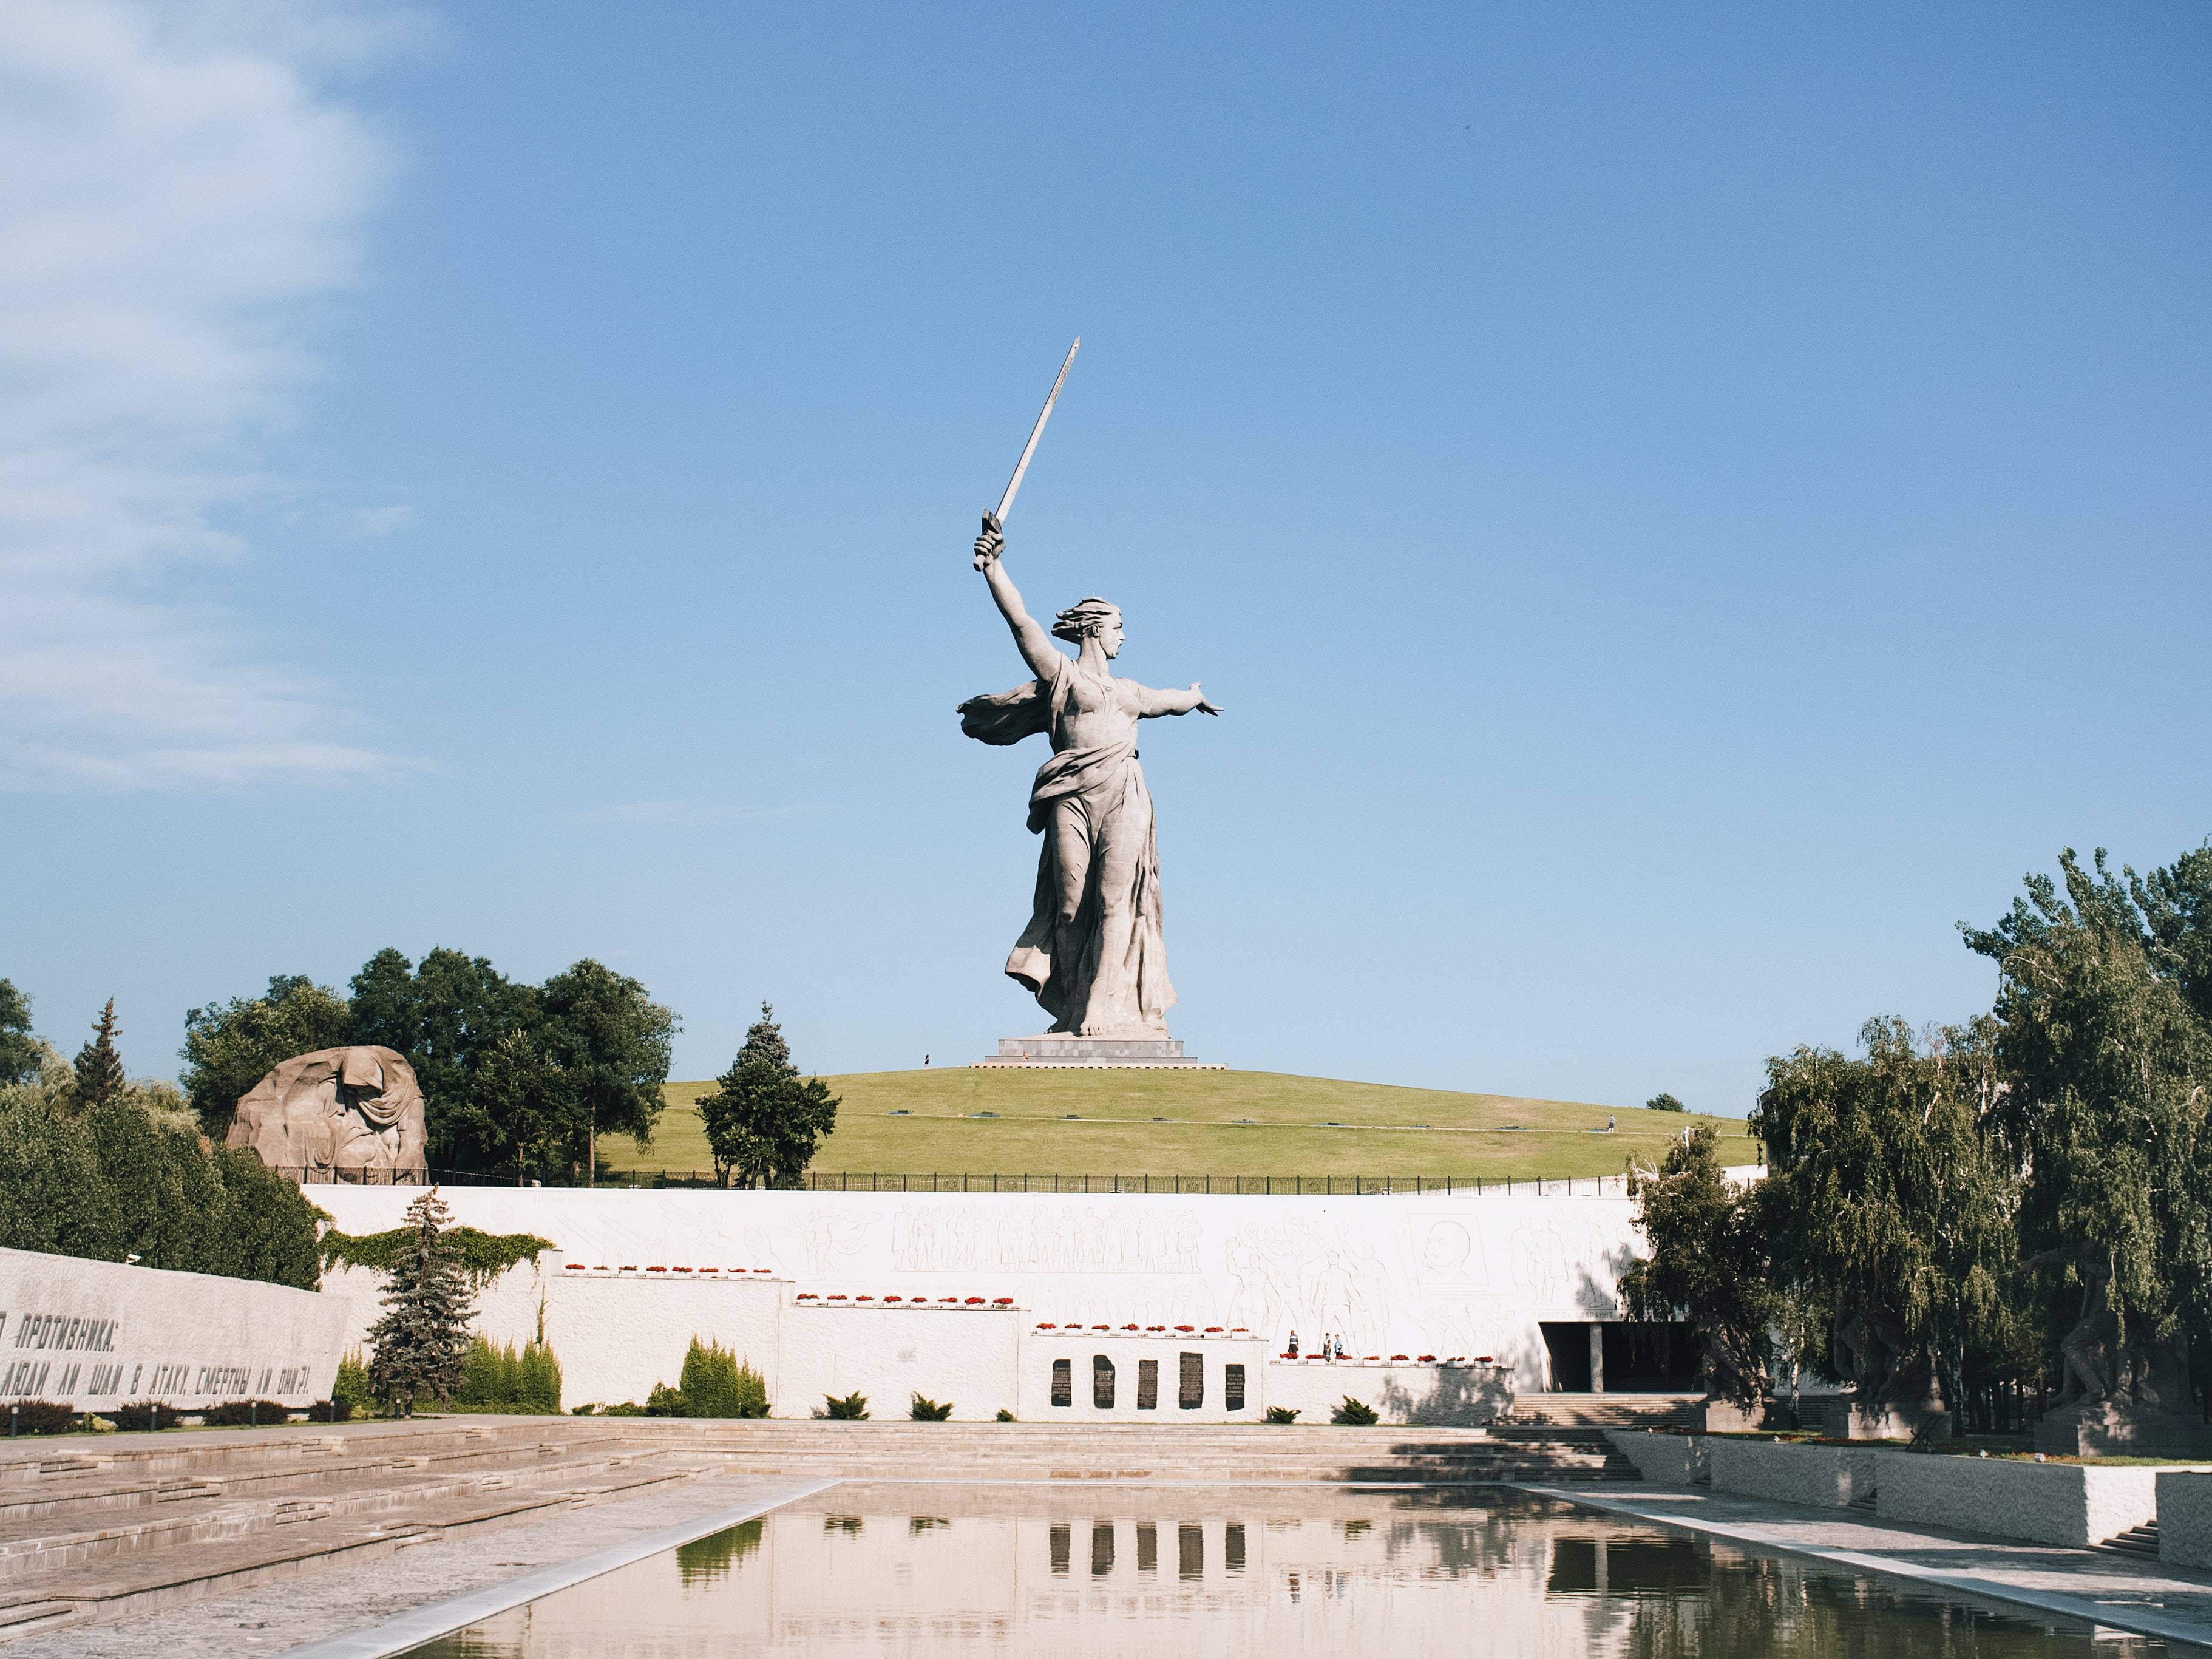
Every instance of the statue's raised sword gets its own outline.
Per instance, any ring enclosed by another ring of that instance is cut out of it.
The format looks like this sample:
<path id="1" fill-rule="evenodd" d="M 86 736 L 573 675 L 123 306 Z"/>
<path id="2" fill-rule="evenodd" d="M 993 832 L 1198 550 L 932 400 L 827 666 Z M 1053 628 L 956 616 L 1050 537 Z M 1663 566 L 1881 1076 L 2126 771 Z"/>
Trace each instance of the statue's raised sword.
<path id="1" fill-rule="evenodd" d="M 1080 344 L 1080 337 L 1076 337 L 1065 358 L 994 513 L 985 515 L 985 528 L 1002 527 L 1014 501 Z"/>

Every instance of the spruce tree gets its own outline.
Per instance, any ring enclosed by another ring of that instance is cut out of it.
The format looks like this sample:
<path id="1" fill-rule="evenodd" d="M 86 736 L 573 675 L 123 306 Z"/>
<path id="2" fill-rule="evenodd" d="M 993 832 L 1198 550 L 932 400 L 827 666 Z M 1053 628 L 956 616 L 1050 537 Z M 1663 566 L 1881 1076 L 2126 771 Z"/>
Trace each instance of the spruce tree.
<path id="1" fill-rule="evenodd" d="M 434 1188 L 410 1205 L 406 1218 L 415 1237 L 392 1268 L 383 1314 L 368 1335 L 374 1352 L 369 1370 L 371 1387 L 380 1400 L 400 1415 L 410 1415 L 418 1399 L 449 1399 L 461 1386 L 471 1338 L 468 1325 L 474 1310 L 463 1267 L 445 1233 L 452 1217 Z"/>
<path id="2" fill-rule="evenodd" d="M 717 1081 L 717 1089 L 696 1102 L 720 1181 L 735 1175 L 738 1186 L 798 1187 L 822 1139 L 834 1131 L 838 1101 L 819 1078 L 803 1078 L 791 1060 L 788 1046 L 773 1017 L 772 1006 L 763 1002 L 761 1018 L 753 1025 L 731 1067 Z"/>
<path id="3" fill-rule="evenodd" d="M 85 1108 L 98 1108 L 116 1098 L 125 1089 L 126 1079 L 114 1039 L 118 1033 L 114 1001 L 111 996 L 94 1025 L 94 1037 L 81 1049 L 74 1062 L 76 1089 L 80 1104 Z"/>

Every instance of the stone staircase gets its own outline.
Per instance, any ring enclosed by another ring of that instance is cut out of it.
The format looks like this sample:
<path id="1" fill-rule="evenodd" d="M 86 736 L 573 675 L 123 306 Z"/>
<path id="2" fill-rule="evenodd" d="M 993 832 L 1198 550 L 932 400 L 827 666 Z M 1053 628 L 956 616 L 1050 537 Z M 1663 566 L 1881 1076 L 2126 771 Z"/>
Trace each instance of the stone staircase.
<path id="1" fill-rule="evenodd" d="M 66 1622 L 110 1617 L 332 1561 L 368 1560 L 459 1532 L 496 1526 L 708 1473 L 877 1480 L 1363 1485 L 1389 1488 L 1528 1481 L 1547 1484 L 1637 1480 L 1637 1472 L 1595 1426 L 1578 1423 L 1518 1423 L 1483 1429 L 1111 1424 L 998 1424 L 455 1417 L 403 1422 L 0 1441 L 0 1638 Z"/>
<path id="2" fill-rule="evenodd" d="M 78 1619 L 98 1618 L 296 1569 L 313 1559 L 368 1559 L 447 1534 L 623 1494 L 720 1466 L 663 1437 L 629 1437 L 605 1420 L 461 1419 L 435 1422 L 104 1437 L 98 1440 L 0 1442 L 0 1638 Z"/>
<path id="3" fill-rule="evenodd" d="M 2157 1560 L 2160 1559 L 2159 1522 L 2154 1519 L 2099 1543 L 2095 1548 Z"/>

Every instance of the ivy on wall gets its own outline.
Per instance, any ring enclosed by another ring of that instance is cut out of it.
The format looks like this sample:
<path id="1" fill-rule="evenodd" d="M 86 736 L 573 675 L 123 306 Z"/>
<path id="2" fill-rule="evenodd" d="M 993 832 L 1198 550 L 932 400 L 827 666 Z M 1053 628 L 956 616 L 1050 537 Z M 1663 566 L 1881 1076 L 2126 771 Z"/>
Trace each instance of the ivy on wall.
<path id="1" fill-rule="evenodd" d="M 448 1229 L 444 1236 L 475 1289 L 480 1290 L 510 1268 L 525 1261 L 535 1263 L 541 1252 L 555 1248 L 550 1240 L 526 1233 L 494 1235 L 465 1225 Z M 401 1254 L 413 1245 L 415 1230 L 404 1226 L 368 1235 L 352 1236 L 334 1228 L 325 1232 L 319 1242 L 322 1267 L 326 1270 L 337 1266 L 358 1267 L 390 1273 Z"/>

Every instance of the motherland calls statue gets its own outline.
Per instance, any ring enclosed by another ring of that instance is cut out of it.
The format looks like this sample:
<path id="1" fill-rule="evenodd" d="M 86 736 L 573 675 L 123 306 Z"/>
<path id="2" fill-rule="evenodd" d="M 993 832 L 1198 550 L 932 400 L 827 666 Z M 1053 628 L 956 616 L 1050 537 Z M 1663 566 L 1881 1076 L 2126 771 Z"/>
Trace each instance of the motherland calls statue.
<path id="1" fill-rule="evenodd" d="M 1159 690 L 1114 677 L 1110 666 L 1125 637 L 1120 611 L 1103 599 L 1091 597 L 1059 614 L 1049 632 L 1030 616 L 1003 563 L 1004 536 L 997 515 L 988 515 L 974 546 L 975 560 L 1035 679 L 1005 693 L 973 698 L 959 706 L 963 732 L 985 743 L 1010 745 L 1035 732 L 1048 735 L 1053 752 L 1036 774 L 1029 802 L 1028 829 L 1043 835 L 1031 917 L 1006 962 L 1006 972 L 1031 991 L 1054 1018 L 1051 1032 L 1102 1042 L 1040 1045 L 1036 1038 L 1002 1041 L 1000 1059 L 1010 1063 L 1177 1063 L 1182 1048 L 1168 1039 L 1166 1012 L 1176 1000 L 1166 965 L 1152 804 L 1139 763 L 1136 738 L 1140 719 L 1199 711 L 1219 714 L 1196 683 L 1182 690 Z M 1054 636 L 1078 647 L 1073 659 L 1053 645 Z"/>
<path id="2" fill-rule="evenodd" d="M 404 1056 L 388 1048 L 359 1045 L 318 1051 L 283 1061 L 240 1100 L 226 1142 L 254 1151 L 265 1164 L 299 1181 L 405 1184 L 428 1182 L 423 1098 L 415 1074 Z"/>

